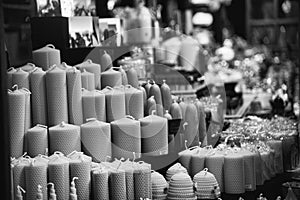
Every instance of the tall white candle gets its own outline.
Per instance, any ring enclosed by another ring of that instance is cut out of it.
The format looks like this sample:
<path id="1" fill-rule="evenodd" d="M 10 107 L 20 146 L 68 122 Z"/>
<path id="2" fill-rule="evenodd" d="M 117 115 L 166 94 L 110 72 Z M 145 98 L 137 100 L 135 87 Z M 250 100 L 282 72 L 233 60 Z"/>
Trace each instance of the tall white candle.
<path id="1" fill-rule="evenodd" d="M 87 119 L 91 118 L 95 118 L 99 120 L 100 121 L 106 121 L 106 103 L 105 94 L 102 92 L 97 90 L 91 91 L 89 91 L 85 89 L 83 89 L 82 92 L 82 102 L 83 116 L 83 120 L 85 123 Z"/>
<path id="2" fill-rule="evenodd" d="M 25 88 L 30 89 L 29 82 L 29 77 L 30 73 L 23 70 L 21 69 L 23 68 L 18 68 L 15 73 L 12 74 L 12 85 L 18 85 L 19 88 Z"/>
<path id="3" fill-rule="evenodd" d="M 135 118 L 135 119 L 139 119 L 144 117 L 144 107 L 143 96 L 143 92 L 129 85 L 125 86 L 125 92 L 126 110 L 126 115 L 129 115 Z"/>
<path id="4" fill-rule="evenodd" d="M 94 200 L 110 199 L 109 198 L 109 175 L 107 170 L 105 169 L 97 169 L 92 171 L 92 180 L 93 194 Z"/>
<path id="5" fill-rule="evenodd" d="M 15 199 L 17 195 L 17 187 L 18 185 L 22 187 L 25 191 L 26 190 L 25 173 L 25 166 L 29 166 L 30 164 L 30 160 L 22 157 L 23 158 L 19 158 L 16 163 L 12 166 L 12 173 L 13 179 L 12 177 L 13 183 L 13 187 L 14 195 Z M 26 193 L 23 196 L 25 200 L 26 198 Z"/>
<path id="6" fill-rule="evenodd" d="M 45 153 L 48 148 L 48 135 L 47 126 L 39 125 L 39 124 L 34 127 L 28 130 L 26 134 L 27 150 L 28 155 L 32 157 L 34 157 L 40 154 L 45 154 Z"/>
<path id="7" fill-rule="evenodd" d="M 89 72 L 94 74 L 95 88 L 97 89 L 101 89 L 101 66 L 99 64 L 93 63 L 93 61 L 89 59 L 75 66 L 77 67 L 77 68 L 82 70 L 84 69 Z"/>
<path id="8" fill-rule="evenodd" d="M 84 88 L 90 91 L 96 90 L 95 89 L 95 78 L 94 74 L 89 72 L 84 69 L 81 74 L 82 88 Z"/>
<path id="9" fill-rule="evenodd" d="M 17 70 L 14 68 L 12 67 L 8 69 L 7 72 L 7 89 L 9 89 L 13 86 L 12 79 L 12 74 L 16 72 Z"/>
<path id="10" fill-rule="evenodd" d="M 31 93 L 27 88 L 23 88 L 19 90 L 25 94 L 25 123 L 24 132 L 26 133 L 28 129 L 32 127 L 31 112 Z"/>

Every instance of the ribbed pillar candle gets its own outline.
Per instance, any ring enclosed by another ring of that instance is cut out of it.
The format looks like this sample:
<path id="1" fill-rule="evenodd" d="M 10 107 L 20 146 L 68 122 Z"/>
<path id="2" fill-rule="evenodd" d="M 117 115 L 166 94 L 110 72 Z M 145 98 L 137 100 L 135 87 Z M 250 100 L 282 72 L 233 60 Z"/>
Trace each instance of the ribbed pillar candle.
<path id="1" fill-rule="evenodd" d="M 61 62 L 60 51 L 50 44 L 46 45 L 46 46 L 39 49 L 35 50 L 32 52 L 33 60 L 34 64 L 38 66 L 42 67 L 43 70 L 47 70 L 53 65 L 60 65 Z"/>
<path id="2" fill-rule="evenodd" d="M 97 89 L 101 89 L 101 66 L 98 64 L 91 62 L 93 61 L 89 59 L 85 61 L 75 66 L 82 71 L 84 69 L 89 72 L 94 74 L 95 88 Z"/>
<path id="3" fill-rule="evenodd" d="M 61 69 L 56 66 L 52 66 L 46 73 L 46 82 L 47 94 L 48 116 L 48 125 L 51 126 L 55 125 L 63 121 L 68 122 L 68 107 L 67 92 L 67 88 L 66 71 Z"/>
<path id="4" fill-rule="evenodd" d="M 76 150 L 77 151 L 81 151 L 80 129 L 80 127 L 75 125 L 67 124 L 63 122 L 61 122 L 61 123 L 55 126 L 49 128 L 49 150 L 50 154 L 54 153 L 55 151 L 59 151 L 66 155 Z"/>
<path id="5" fill-rule="evenodd" d="M 69 69 L 68 69 L 66 74 L 67 78 L 67 91 L 68 103 L 68 107 L 69 121 L 71 124 L 80 125 L 83 123 L 82 103 L 82 94 L 81 90 L 82 86 L 81 81 L 81 72 L 74 67 Z"/>
<path id="6" fill-rule="evenodd" d="M 122 199 L 124 200 L 127 198 L 126 191 L 126 179 L 125 170 L 115 169 L 111 171 L 110 178 L 110 200 L 118 200 Z"/>
<path id="7" fill-rule="evenodd" d="M 92 91 L 89 91 L 85 89 L 83 89 L 82 92 L 82 102 L 83 116 L 83 120 L 85 123 L 87 119 L 91 118 L 95 118 L 100 121 L 106 121 L 106 103 L 105 94 L 101 91 L 96 90 Z"/>
<path id="8" fill-rule="evenodd" d="M 205 167 L 205 162 L 206 156 L 204 151 L 198 150 L 200 151 L 197 151 L 192 155 L 191 160 L 191 165 L 190 176 L 193 177 L 198 173 L 204 169 Z"/>
<path id="9" fill-rule="evenodd" d="M 23 68 L 18 68 L 15 73 L 12 74 L 12 85 L 18 85 L 19 88 L 25 88 L 30 89 L 29 80 L 30 73 L 23 70 L 21 69 Z"/>
<path id="10" fill-rule="evenodd" d="M 136 71 L 134 67 L 130 67 L 126 72 L 128 81 L 128 84 L 136 88 L 138 88 L 139 85 L 137 72 Z"/>
<path id="11" fill-rule="evenodd" d="M 25 166 L 29 166 L 30 164 L 30 160 L 27 158 L 22 158 L 24 157 L 17 159 L 16 165 L 15 163 L 12 167 L 13 179 L 12 179 L 13 181 L 12 186 L 13 184 L 14 198 L 15 199 L 16 199 L 17 193 L 17 187 L 18 185 L 22 187 L 25 191 L 26 190 L 25 173 Z M 23 196 L 25 200 L 26 198 L 26 193 Z"/>
<path id="12" fill-rule="evenodd" d="M 143 199 L 147 198 L 152 199 L 152 193 L 151 188 L 152 190 L 151 177 L 151 169 L 150 169 L 147 167 L 142 165 L 138 165 L 135 169 L 134 172 L 134 176 L 135 194 L 135 199 L 138 200 L 142 198 Z"/>
<path id="13" fill-rule="evenodd" d="M 23 88 L 19 90 L 25 94 L 25 125 L 24 129 L 25 135 L 28 130 L 28 129 L 32 127 L 31 112 L 31 93 L 27 88 Z"/>
<path id="14" fill-rule="evenodd" d="M 92 186 L 93 196 L 94 200 L 109 200 L 109 175 L 107 170 L 105 169 L 100 168 L 92 171 Z"/>
<path id="15" fill-rule="evenodd" d="M 150 115 L 146 117 L 141 119 L 140 120 L 141 126 L 142 148 L 142 153 L 144 153 L 148 155 L 155 156 L 168 154 L 168 124 L 167 119 L 159 116 L 154 115 Z"/>
<path id="16" fill-rule="evenodd" d="M 104 88 L 108 86 L 111 87 L 121 86 L 122 84 L 122 74 L 118 71 L 117 71 L 112 68 L 111 68 L 106 71 L 101 73 L 101 84 L 102 88 Z"/>
<path id="17" fill-rule="evenodd" d="M 90 91 L 92 91 L 96 89 L 95 86 L 95 78 L 94 74 L 89 72 L 84 69 L 83 70 L 81 73 L 82 88 L 84 88 Z"/>
<path id="18" fill-rule="evenodd" d="M 126 115 L 129 115 L 135 118 L 135 119 L 139 119 L 144 117 L 144 107 L 143 96 L 143 92 L 135 88 L 130 85 L 126 85 L 128 86 L 125 86 L 125 95 L 126 111 Z"/>
<path id="19" fill-rule="evenodd" d="M 81 141 L 82 151 L 87 155 L 92 157 L 93 161 L 98 162 L 104 161 L 107 156 L 111 156 L 111 127 L 109 123 L 102 122 L 97 120 L 94 118 L 86 120 L 89 122 L 81 125 Z"/>
<path id="20" fill-rule="evenodd" d="M 37 124 L 47 124 L 47 107 L 46 86 L 46 72 L 45 72 L 40 68 L 36 68 L 30 75 L 30 83 L 32 110 L 32 123 L 34 127 Z"/>
<path id="21" fill-rule="evenodd" d="M 122 168 L 125 172 L 126 184 L 126 192 L 127 200 L 134 200 L 135 198 L 135 192 L 134 179 L 134 175 L 133 162 L 132 164 L 129 160 L 128 164 L 124 164 L 127 166 L 121 166 L 121 170 Z"/>
<path id="22" fill-rule="evenodd" d="M 195 147 L 197 146 L 186 149 L 180 152 L 179 152 L 178 156 L 179 154 L 179 161 L 183 167 L 187 169 L 190 175 L 191 173 L 191 160 L 193 153 L 194 155 L 195 150 L 198 151 L 199 147 Z M 187 141 L 185 141 L 185 146 L 187 143 Z M 185 147 L 187 148 L 187 146 Z"/>
<path id="23" fill-rule="evenodd" d="M 28 155 L 32 157 L 38 156 L 40 154 L 44 155 L 48 148 L 48 133 L 47 126 L 46 126 L 38 124 L 36 126 L 28 130 L 26 134 L 27 150 Z"/>
<path id="24" fill-rule="evenodd" d="M 111 122 L 112 140 L 112 145 L 113 157 L 118 158 L 128 158 L 133 159 L 134 154 L 133 153 L 134 151 L 137 155 L 138 154 L 137 158 L 139 158 L 139 155 L 141 152 L 141 131 L 140 122 L 131 118 L 126 117 L 115 121 Z"/>
<path id="25" fill-rule="evenodd" d="M 232 194 L 241 194 L 245 192 L 245 183 L 244 164 L 244 160 L 243 155 L 242 155 L 238 153 L 230 153 L 224 157 L 224 179 L 225 193 Z"/>
<path id="26" fill-rule="evenodd" d="M 105 95 L 106 111 L 106 120 L 107 122 L 111 122 L 125 117 L 126 113 L 125 98 L 125 94 L 123 89 L 121 88 L 116 88 L 106 87 L 103 91 Z"/>
<path id="27" fill-rule="evenodd" d="M 199 132 L 198 128 L 199 126 L 199 122 L 197 110 L 196 106 L 192 103 L 188 103 L 186 108 L 185 121 L 187 124 L 184 129 L 184 133 L 186 138 L 188 147 L 194 146 L 199 144 Z"/>
<path id="28" fill-rule="evenodd" d="M 69 160 L 67 157 L 55 153 L 51 158 L 49 161 L 48 166 L 48 176 L 49 182 L 51 182 L 55 185 L 55 189 L 57 197 L 57 200 L 65 200 L 69 198 L 70 179 L 69 172 Z"/>
<path id="29" fill-rule="evenodd" d="M 22 156 L 23 152 L 23 148 L 25 133 L 24 131 L 25 127 L 25 101 L 26 97 L 25 94 L 16 88 L 16 90 L 12 91 L 8 90 L 8 101 L 9 121 L 9 125 L 10 143 L 10 147 L 11 157 L 18 157 Z"/>
<path id="30" fill-rule="evenodd" d="M 69 165 L 70 169 L 70 179 L 74 179 L 72 178 L 77 177 L 79 178 L 76 180 L 76 184 L 77 194 L 78 200 L 87 200 L 91 198 L 91 157 L 89 157 L 85 155 L 80 155 L 79 153 L 78 157 L 72 158 L 71 156 Z"/>
<path id="31" fill-rule="evenodd" d="M 214 174 L 216 179 L 217 179 L 220 189 L 221 192 L 224 192 L 224 156 L 222 153 L 218 153 L 218 152 L 214 154 L 210 154 L 206 155 L 205 164 L 206 168 L 208 168 L 210 172 Z"/>
<path id="32" fill-rule="evenodd" d="M 243 150 L 241 152 L 244 158 L 244 165 L 245 183 L 245 190 L 248 191 L 255 191 L 256 189 L 256 173 L 255 158 L 255 154 L 249 151 Z"/>
<path id="33" fill-rule="evenodd" d="M 30 165 L 26 166 L 25 167 L 25 171 L 26 191 L 26 195 L 27 199 L 36 199 L 36 197 L 38 185 L 42 186 L 42 188 L 43 200 L 48 200 L 47 189 L 47 171 L 48 163 L 45 161 L 33 159 Z"/>
<path id="34" fill-rule="evenodd" d="M 17 70 L 15 68 L 11 67 L 7 70 L 7 89 L 11 89 L 13 85 L 12 80 L 12 76 Z"/>

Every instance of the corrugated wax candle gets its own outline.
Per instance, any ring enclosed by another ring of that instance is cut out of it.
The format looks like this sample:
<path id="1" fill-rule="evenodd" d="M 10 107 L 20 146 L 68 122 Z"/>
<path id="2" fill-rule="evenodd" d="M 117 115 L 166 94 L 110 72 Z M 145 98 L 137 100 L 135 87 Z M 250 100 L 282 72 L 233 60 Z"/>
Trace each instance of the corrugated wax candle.
<path id="1" fill-rule="evenodd" d="M 82 92 L 82 100 L 83 116 L 83 120 L 85 123 L 87 119 L 91 118 L 95 118 L 99 120 L 100 121 L 106 121 L 106 103 L 105 94 L 101 91 L 96 90 L 92 91 L 89 91 L 85 89 L 83 89 Z"/>
<path id="2" fill-rule="evenodd" d="M 141 198 L 143 199 L 147 198 L 151 199 L 152 197 L 152 193 L 151 189 L 152 184 L 151 183 L 151 169 L 150 169 L 147 167 L 140 164 L 135 168 L 134 172 L 134 176 L 135 194 L 135 199 L 137 200 Z"/>
<path id="3" fill-rule="evenodd" d="M 126 117 L 115 121 L 111 122 L 112 140 L 113 144 L 112 145 L 113 157 L 118 158 L 128 158 L 133 159 L 133 151 L 137 154 L 141 153 L 141 133 L 140 122 L 131 118 Z M 139 157 L 138 155 L 137 158 Z"/>
<path id="4" fill-rule="evenodd" d="M 68 122 L 68 111 L 67 92 L 67 88 L 66 71 L 61 69 L 56 66 L 52 66 L 46 73 L 46 82 L 47 94 L 48 116 L 48 125 L 51 126 L 55 125 L 63 121 Z"/>
<path id="5" fill-rule="evenodd" d="M 93 61 L 89 59 L 75 66 L 77 67 L 77 68 L 82 70 L 84 69 L 89 72 L 94 74 L 95 88 L 97 89 L 101 89 L 101 66 L 98 64 L 91 62 Z"/>
<path id="6" fill-rule="evenodd" d="M 93 196 L 94 200 L 104 200 L 109 199 L 109 175 L 107 170 L 102 168 L 99 168 L 92 171 L 92 186 Z"/>
<path id="7" fill-rule="evenodd" d="M 115 200 L 126 199 L 127 198 L 126 191 L 126 182 L 125 171 L 123 170 L 116 169 L 111 171 L 110 180 L 110 198 L 111 200 Z"/>
<path id="8" fill-rule="evenodd" d="M 69 158 L 71 159 L 69 164 L 70 170 L 70 178 L 73 179 L 73 177 L 78 177 L 78 180 L 76 181 L 76 185 L 78 200 L 87 200 L 91 198 L 91 158 L 85 155 L 79 154 L 77 158 Z"/>
<path id="9" fill-rule="evenodd" d="M 36 197 L 38 185 L 42 186 L 42 188 L 43 200 L 47 200 L 48 199 L 47 190 L 47 169 L 48 163 L 44 161 L 40 160 L 33 159 L 31 162 L 31 164 L 27 166 L 25 166 L 25 173 L 26 189 L 26 193 L 27 199 L 36 199 Z"/>
<path id="10" fill-rule="evenodd" d="M 39 49 L 35 50 L 32 52 L 33 60 L 34 64 L 35 64 L 38 66 L 42 67 L 43 70 L 47 70 L 53 65 L 60 65 L 61 61 L 60 55 L 60 51 L 50 44 L 46 45 L 46 46 Z"/>
<path id="11" fill-rule="evenodd" d="M 12 67 L 10 67 L 7 71 L 7 89 L 9 89 L 13 86 L 12 81 L 12 74 L 16 72 L 16 69 Z"/>
<path id="12" fill-rule="evenodd" d="M 30 83 L 31 93 L 32 113 L 32 123 L 33 125 L 40 124 L 47 124 L 47 112 L 46 83 L 46 72 L 45 72 L 40 68 L 35 68 L 35 69 L 30 75 Z"/>
<path id="13" fill-rule="evenodd" d="M 140 118 L 141 126 L 142 148 L 142 153 L 153 156 L 162 155 L 168 154 L 168 126 L 167 119 L 159 116 L 154 115 L 150 115 L 146 117 L 141 119 Z"/>
<path id="14" fill-rule="evenodd" d="M 225 192 L 229 194 L 241 194 L 245 192 L 245 184 L 244 165 L 244 160 L 243 155 L 242 155 L 238 153 L 230 153 L 224 157 L 224 180 Z"/>
<path id="15" fill-rule="evenodd" d="M 26 97 L 25 94 L 16 88 L 16 90 L 12 91 L 8 90 L 8 101 L 9 121 L 9 125 L 10 143 L 10 147 L 11 157 L 18 157 L 22 156 L 23 152 L 23 146 L 25 134 L 24 130 L 25 128 L 25 101 Z"/>
<path id="16" fill-rule="evenodd" d="M 94 162 L 100 162 L 105 160 L 106 156 L 111 156 L 111 127 L 109 123 L 102 122 L 95 119 L 96 118 L 92 118 L 87 120 L 88 122 L 84 124 L 81 125 L 81 139 L 82 151 L 87 155 L 92 157 Z"/>
<path id="17" fill-rule="evenodd" d="M 74 151 L 74 150 L 79 151 L 81 151 L 80 129 L 80 127 L 75 125 L 67 124 L 63 122 L 61 122 L 61 123 L 53 127 L 49 128 L 49 144 L 50 149 L 49 150 L 50 154 L 54 153 L 55 151 L 59 151 L 66 155 Z"/>
<path id="18" fill-rule="evenodd" d="M 125 95 L 124 90 L 120 88 L 116 88 L 106 87 L 103 91 L 105 95 L 106 111 L 106 116 L 107 122 L 111 122 L 125 117 L 126 113 L 125 99 Z"/>
<path id="19" fill-rule="evenodd" d="M 84 88 L 90 91 L 96 90 L 95 89 L 95 78 L 94 74 L 89 72 L 84 69 L 83 70 L 81 73 L 82 88 Z"/>
<path id="20" fill-rule="evenodd" d="M 25 88 L 30 89 L 29 80 L 30 73 L 25 71 L 20 68 L 18 68 L 15 73 L 12 74 L 12 85 L 18 85 L 19 88 Z"/>
<path id="21" fill-rule="evenodd" d="M 25 123 L 24 132 L 26 133 L 28 129 L 32 127 L 31 112 L 31 93 L 27 88 L 23 88 L 19 90 L 25 94 Z"/>
<path id="22" fill-rule="evenodd" d="M 122 77 L 121 73 L 117 71 L 112 68 L 111 68 L 106 71 L 101 73 L 101 84 L 102 88 L 104 88 L 108 86 L 111 87 L 121 86 L 122 84 Z"/>
<path id="23" fill-rule="evenodd" d="M 127 200 L 134 200 L 135 198 L 135 194 L 134 177 L 133 173 L 134 171 L 133 167 L 134 163 L 128 160 L 123 163 L 122 164 L 120 168 L 125 171 L 126 185 L 126 190 Z"/>
<path id="24" fill-rule="evenodd" d="M 47 126 L 46 126 L 38 124 L 36 126 L 28 130 L 26 134 L 27 150 L 28 155 L 32 157 L 38 156 L 40 154 L 45 154 L 45 153 L 48 148 L 48 133 Z"/>
<path id="25" fill-rule="evenodd" d="M 135 88 L 130 85 L 126 85 L 128 86 L 125 86 L 125 93 L 126 111 L 126 115 L 129 115 L 135 118 L 135 119 L 139 119 L 144 117 L 144 107 L 143 96 L 143 92 Z"/>
<path id="26" fill-rule="evenodd" d="M 75 67 L 68 69 L 66 74 L 67 78 L 67 89 L 68 103 L 68 107 L 69 121 L 71 124 L 80 125 L 83 123 L 82 103 L 82 94 L 81 90 L 82 86 L 81 81 L 81 76 L 80 71 L 79 71 Z"/>
<path id="27" fill-rule="evenodd" d="M 56 154 L 52 155 L 49 161 L 48 166 L 48 174 L 49 182 L 52 182 L 55 186 L 56 193 L 57 197 L 57 200 L 65 200 L 69 198 L 69 187 L 70 183 L 69 168 L 69 159 L 66 157 L 62 155 L 54 153 Z"/>
<path id="28" fill-rule="evenodd" d="M 16 199 L 17 193 L 17 187 L 18 185 L 22 187 L 25 191 L 26 190 L 25 173 L 25 166 L 29 166 L 30 164 L 30 160 L 27 158 L 20 157 L 17 161 L 12 167 L 13 179 L 13 184 L 14 196 Z M 24 199 L 26 199 L 26 194 L 23 195 Z"/>

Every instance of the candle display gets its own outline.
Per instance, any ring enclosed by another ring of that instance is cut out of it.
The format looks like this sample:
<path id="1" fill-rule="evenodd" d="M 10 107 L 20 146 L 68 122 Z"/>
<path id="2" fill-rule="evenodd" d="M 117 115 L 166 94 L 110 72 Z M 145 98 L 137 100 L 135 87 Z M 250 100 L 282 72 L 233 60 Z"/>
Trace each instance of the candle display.
<path id="1" fill-rule="evenodd" d="M 40 184 L 41 187 L 41 193 L 43 198 L 41 199 L 46 200 L 48 200 L 47 190 L 47 169 L 48 163 L 44 161 L 38 160 L 33 159 L 30 165 L 26 166 L 25 167 L 25 171 L 26 191 L 26 195 L 27 199 L 36 199 L 37 195 L 37 189 Z"/>
<path id="2" fill-rule="evenodd" d="M 10 143 L 10 147 L 11 157 L 18 157 L 22 156 L 23 152 L 23 146 L 25 134 L 24 129 L 25 131 L 25 118 L 26 108 L 25 110 L 26 95 L 22 92 L 16 87 L 14 91 L 8 91 L 8 101 L 9 121 L 9 125 Z"/>
<path id="3" fill-rule="evenodd" d="M 105 160 L 106 156 L 111 156 L 111 127 L 109 123 L 102 122 L 97 120 L 94 118 L 86 120 L 89 121 L 81 126 L 81 139 L 82 149 L 85 154 L 92 157 L 94 162 L 100 162 L 104 160 Z"/>
<path id="4" fill-rule="evenodd" d="M 85 61 L 80 64 L 76 65 L 76 67 L 82 71 L 84 70 L 82 69 L 84 69 L 89 72 L 94 74 L 95 88 L 97 89 L 101 89 L 101 66 L 98 64 L 91 62 L 93 61 L 89 59 Z"/>
<path id="5" fill-rule="evenodd" d="M 125 117 L 126 113 L 125 98 L 125 94 L 123 89 L 121 88 L 116 88 L 106 87 L 103 91 L 105 95 L 106 111 L 106 121 L 109 122 L 120 119 Z"/>
<path id="6" fill-rule="evenodd" d="M 73 179 L 73 177 L 78 177 L 78 179 L 76 182 L 77 194 L 78 200 L 86 200 L 91 198 L 91 157 L 86 156 L 81 154 L 80 153 L 77 157 L 75 154 L 75 158 L 70 157 L 70 161 L 69 165 L 70 169 L 70 178 Z"/>
<path id="7" fill-rule="evenodd" d="M 117 71 L 112 68 L 111 68 L 106 71 L 101 73 L 101 82 L 102 88 L 104 88 L 108 86 L 111 87 L 121 86 L 122 84 L 122 77 L 121 73 Z"/>
<path id="8" fill-rule="evenodd" d="M 96 90 L 92 91 L 89 91 L 85 89 L 83 89 L 82 92 L 82 100 L 83 116 L 83 120 L 85 123 L 87 119 L 91 118 L 95 118 L 100 121 L 106 121 L 106 101 L 105 94 L 101 91 Z"/>
<path id="9" fill-rule="evenodd" d="M 32 121 L 33 125 L 40 124 L 47 124 L 47 107 L 46 86 L 46 72 L 45 72 L 40 68 L 35 68 L 35 69 L 30 75 L 30 82 L 31 94 L 32 114 Z"/>
<path id="10" fill-rule="evenodd" d="M 11 67 L 7 70 L 7 87 L 8 89 L 12 88 L 13 84 L 12 81 L 12 74 L 14 74 L 17 70 L 15 68 Z"/>
<path id="11" fill-rule="evenodd" d="M 172 99 L 170 87 L 167 85 L 165 80 L 163 80 L 163 83 L 160 88 L 162 97 L 162 101 L 164 109 L 169 111 L 172 103 Z"/>
<path id="12" fill-rule="evenodd" d="M 133 157 L 133 151 L 137 154 L 141 153 L 141 131 L 140 122 L 131 118 L 123 118 L 118 120 L 111 122 L 112 140 L 113 144 L 112 149 L 113 153 L 113 157 L 118 158 L 128 158 L 132 159 Z M 139 156 L 138 154 L 137 159 Z"/>
<path id="13" fill-rule="evenodd" d="M 48 135 L 47 126 L 41 125 L 39 124 L 34 127 L 28 130 L 26 134 L 27 150 L 28 155 L 32 157 L 34 157 L 40 154 L 45 154 L 45 153 L 48 148 Z"/>
<path id="14" fill-rule="evenodd" d="M 52 66 L 46 73 L 46 82 L 47 94 L 48 116 L 48 125 L 51 126 L 55 125 L 63 121 L 68 122 L 68 109 L 67 92 L 67 88 L 66 71 L 65 71 L 61 69 L 56 66 Z"/>
<path id="15" fill-rule="evenodd" d="M 156 103 L 156 105 L 157 115 L 162 117 L 163 115 L 163 110 L 162 97 L 160 89 L 158 85 L 154 82 L 150 89 L 149 94 L 150 92 L 150 96 L 154 96 Z"/>
<path id="16" fill-rule="evenodd" d="M 53 65 L 60 65 L 61 62 L 60 51 L 50 44 L 46 45 L 46 46 L 39 49 L 35 50 L 32 52 L 33 60 L 34 64 L 38 66 L 42 67 L 42 69 L 46 71 L 47 70 Z"/>
<path id="17" fill-rule="evenodd" d="M 199 144 L 199 135 L 198 130 L 199 122 L 197 110 L 196 106 L 192 103 L 188 103 L 186 108 L 185 121 L 187 124 L 184 129 L 184 134 L 187 141 L 187 144 L 190 148 L 190 146 L 194 146 Z"/>
<path id="18" fill-rule="evenodd" d="M 69 195 L 69 185 L 70 181 L 69 172 L 69 159 L 61 154 L 57 153 L 54 153 L 51 157 L 48 164 L 48 177 L 49 181 L 53 183 L 55 186 L 56 190 L 56 194 L 57 200 L 63 200 L 68 199 Z"/>
<path id="19" fill-rule="evenodd" d="M 109 199 L 109 175 L 107 170 L 105 169 L 99 168 L 92 171 L 92 184 L 93 190 L 92 188 L 93 194 L 93 196 L 94 200 L 98 200 Z"/>
<path id="20" fill-rule="evenodd" d="M 81 76 L 82 88 L 84 88 L 90 91 L 96 90 L 95 89 L 95 78 L 94 74 L 89 72 L 84 69 L 83 68 L 83 72 L 81 72 Z"/>
<path id="21" fill-rule="evenodd" d="M 139 90 L 129 85 L 127 85 L 124 90 L 125 92 L 125 99 L 126 111 L 126 115 L 129 115 L 135 118 L 135 119 L 139 119 L 144 117 L 144 108 L 143 95 L 142 91 Z"/>
<path id="22" fill-rule="evenodd" d="M 224 157 L 224 180 L 225 192 L 229 194 L 240 194 L 245 192 L 245 185 L 244 166 L 244 161 L 243 156 L 237 153 L 230 153 Z"/>
<path id="23" fill-rule="evenodd" d="M 23 68 L 18 68 L 12 75 L 12 85 L 18 85 L 19 88 L 25 88 L 30 89 L 29 79 L 30 73 L 23 70 L 21 69 Z"/>
<path id="24" fill-rule="evenodd" d="M 141 125 L 142 147 L 142 153 L 149 155 L 155 156 L 156 155 L 163 155 L 168 154 L 168 126 L 167 119 L 159 116 L 154 115 L 150 115 L 146 117 L 141 119 L 140 120 Z"/>
<path id="25" fill-rule="evenodd" d="M 130 67 L 126 72 L 128 81 L 128 84 L 136 88 L 138 88 L 139 84 L 137 72 L 134 67 Z"/>
<path id="26" fill-rule="evenodd" d="M 68 69 L 66 74 L 67 78 L 67 88 L 68 106 L 69 122 L 76 125 L 81 125 L 83 122 L 82 103 L 82 94 L 81 90 L 82 86 L 81 79 L 80 71 L 78 70 L 74 67 L 75 68 L 70 68 Z"/>
<path id="27" fill-rule="evenodd" d="M 82 151 L 81 150 L 80 127 L 75 125 L 67 124 L 63 122 L 59 123 L 61 124 L 49 128 L 49 141 L 50 147 L 49 151 L 52 155 L 55 151 L 59 151 L 66 155 L 74 151 L 74 150 L 78 151 Z"/>

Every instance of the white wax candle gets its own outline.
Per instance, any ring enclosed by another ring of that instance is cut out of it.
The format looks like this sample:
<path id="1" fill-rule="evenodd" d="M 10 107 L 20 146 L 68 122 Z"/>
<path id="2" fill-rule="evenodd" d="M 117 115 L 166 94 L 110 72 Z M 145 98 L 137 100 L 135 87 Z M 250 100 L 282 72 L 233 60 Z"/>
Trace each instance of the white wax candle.
<path id="1" fill-rule="evenodd" d="M 16 69 L 12 67 L 8 69 L 7 72 L 7 89 L 9 89 L 13 86 L 12 81 L 12 73 L 13 75 L 16 71 Z"/>
<path id="2" fill-rule="evenodd" d="M 25 88 L 30 89 L 29 82 L 29 77 L 30 73 L 25 71 L 20 68 L 18 68 L 15 73 L 12 74 L 12 85 L 18 85 L 19 88 Z"/>
<path id="3" fill-rule="evenodd" d="M 33 62 L 38 66 L 42 67 L 43 70 L 47 70 L 53 65 L 60 65 L 61 62 L 60 51 L 50 44 L 51 45 L 46 45 L 46 46 L 39 49 L 35 50 L 32 52 L 33 58 Z"/>
<path id="4" fill-rule="evenodd" d="M 105 94 L 102 92 L 97 90 L 91 91 L 90 91 L 83 89 L 82 92 L 82 101 L 83 115 L 83 119 L 85 123 L 87 119 L 91 118 L 95 118 L 99 120 L 100 121 L 106 121 L 106 103 Z"/>
<path id="5" fill-rule="evenodd" d="M 128 84 L 136 88 L 138 88 L 139 84 L 138 77 L 137 73 L 134 67 L 129 68 L 126 72 L 128 81 Z"/>
<path id="6" fill-rule="evenodd" d="M 186 123 L 187 121 L 187 126 L 185 126 L 184 131 L 184 132 L 187 142 L 188 147 L 194 146 L 199 144 L 199 134 L 198 130 L 199 122 L 197 110 L 196 106 L 192 103 L 188 103 L 186 108 L 185 121 Z"/>
<path id="7" fill-rule="evenodd" d="M 95 78 L 94 74 L 89 72 L 84 69 L 82 73 L 81 74 L 82 88 L 84 88 L 90 91 L 96 90 L 95 89 Z"/>
<path id="8" fill-rule="evenodd" d="M 40 154 L 45 154 L 46 150 L 47 148 L 48 150 L 48 135 L 47 126 L 40 125 L 36 125 L 36 126 L 28 130 L 26 134 L 27 150 L 28 155 L 32 157 L 34 157 Z"/>
<path id="9" fill-rule="evenodd" d="M 104 88 L 108 86 L 111 87 L 121 86 L 122 84 L 122 75 L 121 73 L 117 71 L 112 68 L 110 68 L 110 69 L 106 71 L 101 73 L 101 84 L 102 88 Z"/>
<path id="10" fill-rule="evenodd" d="M 129 115 L 135 118 L 135 119 L 139 119 L 144 117 L 144 107 L 143 96 L 143 92 L 129 85 L 125 86 L 125 92 L 126 110 L 126 115 Z"/>
<path id="11" fill-rule="evenodd" d="M 101 89 L 101 66 L 98 64 L 91 62 L 93 61 L 89 59 L 85 61 L 75 66 L 82 71 L 84 69 L 89 72 L 94 74 L 95 88 L 97 89 Z"/>

